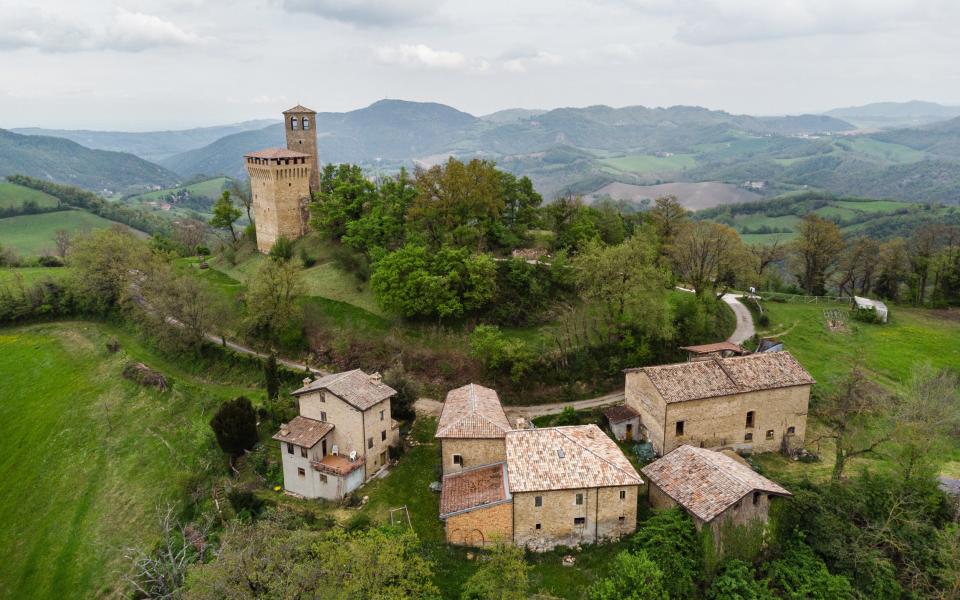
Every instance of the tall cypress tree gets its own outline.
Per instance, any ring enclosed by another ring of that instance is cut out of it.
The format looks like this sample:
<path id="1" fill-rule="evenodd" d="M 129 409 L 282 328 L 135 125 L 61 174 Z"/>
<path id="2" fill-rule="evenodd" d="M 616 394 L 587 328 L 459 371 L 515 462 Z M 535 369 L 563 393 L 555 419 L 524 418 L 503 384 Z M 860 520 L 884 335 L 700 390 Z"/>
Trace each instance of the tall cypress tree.
<path id="1" fill-rule="evenodd" d="M 256 412 L 249 399 L 241 396 L 233 400 L 225 402 L 221 405 L 212 419 L 210 425 L 222 450 L 233 458 L 242 455 L 245 450 L 252 449 L 258 441 L 258 436 L 256 422 Z"/>
<path id="2" fill-rule="evenodd" d="M 276 400 L 279 394 L 280 384 L 278 366 L 275 353 L 271 352 L 264 364 L 264 370 L 265 384 L 267 392 L 267 396 L 269 400 Z"/>

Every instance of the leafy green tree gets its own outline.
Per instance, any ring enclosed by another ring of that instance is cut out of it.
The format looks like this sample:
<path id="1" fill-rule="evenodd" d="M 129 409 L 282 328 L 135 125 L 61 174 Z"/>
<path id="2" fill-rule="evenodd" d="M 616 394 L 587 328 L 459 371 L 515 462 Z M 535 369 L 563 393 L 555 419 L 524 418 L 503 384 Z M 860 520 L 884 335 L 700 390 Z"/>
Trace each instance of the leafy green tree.
<path id="1" fill-rule="evenodd" d="M 300 315 L 299 307 L 296 302 L 297 298 L 304 291 L 299 268 L 291 262 L 277 262 L 272 260 L 263 262 L 251 282 L 244 296 L 246 307 L 245 325 L 250 334 L 265 341 L 276 341 L 284 331 L 297 321 Z"/>
<path id="2" fill-rule="evenodd" d="M 250 401 L 243 395 L 233 400 L 224 402 L 220 406 L 210 422 L 218 443 L 223 451 L 233 458 L 240 456 L 246 450 L 252 449 L 258 441 L 256 412 Z"/>
<path id="3" fill-rule="evenodd" d="M 275 353 L 271 352 L 264 363 L 264 375 L 267 398 L 273 400 L 278 397 L 280 388 L 280 381 L 278 364 Z"/>
<path id="4" fill-rule="evenodd" d="M 845 243 L 839 228 L 835 223 L 822 218 L 815 214 L 811 213 L 803 217 L 798 227 L 797 238 L 792 245 L 794 270 L 795 275 L 800 285 L 807 294 L 819 296 L 825 295 L 828 281 L 836 269 L 845 248 Z"/>
<path id="5" fill-rule="evenodd" d="M 610 568 L 611 575 L 596 582 L 589 592 L 589 600 L 668 600 L 669 596 L 665 587 L 664 576 L 657 564 L 649 558 L 646 552 L 641 550 L 636 552 L 621 552 L 616 555 Z"/>
<path id="6" fill-rule="evenodd" d="M 791 600 L 853 600 L 856 596 L 850 582 L 846 577 L 831 574 L 826 565 L 805 543 L 797 541 L 789 545 L 781 558 L 772 562 L 769 567 L 768 574 L 773 588 L 781 597 Z"/>
<path id="7" fill-rule="evenodd" d="M 146 244 L 123 229 L 112 228 L 94 232 L 76 239 L 70 256 L 69 265 L 73 267 L 73 275 L 69 285 L 82 309 L 93 312 L 105 312 L 110 309 L 140 299 L 139 287 L 155 270 L 157 261 Z"/>
<path id="8" fill-rule="evenodd" d="M 689 219 L 689 214 L 680 204 L 676 196 L 665 196 L 655 199 L 654 207 L 649 210 L 649 219 L 653 226 L 660 244 L 659 251 L 660 255 L 666 257 L 671 253 L 674 240 Z"/>
<path id="9" fill-rule="evenodd" d="M 536 358 L 525 343 L 518 339 L 507 339 L 498 326 L 486 325 L 478 325 L 471 334 L 470 338 L 471 350 L 472 355 L 480 361 L 488 371 L 493 372 L 502 371 L 510 374 L 511 378 L 514 382 L 520 382 L 526 374 L 535 364 Z"/>
<path id="10" fill-rule="evenodd" d="M 417 196 L 417 188 L 405 169 L 401 168 L 400 173 L 395 177 L 386 178 L 380 182 L 376 196 L 366 203 L 362 216 L 346 223 L 346 232 L 342 239 L 345 244 L 357 250 L 370 254 L 378 249 L 392 251 L 402 247 L 405 241 L 406 215 Z"/>
<path id="11" fill-rule="evenodd" d="M 659 568 L 663 575 L 663 587 L 671 598 L 689 598 L 695 596 L 702 563 L 702 548 L 699 537 L 692 519 L 678 507 L 657 513 L 643 523 L 639 530 L 631 539 L 631 547 L 637 552 L 644 551 Z"/>
<path id="12" fill-rule="evenodd" d="M 529 575 L 530 567 L 525 561 L 522 549 L 498 542 L 488 557 L 486 557 L 475 572 L 462 586 L 461 600 L 526 600 L 529 595 Z"/>
<path id="13" fill-rule="evenodd" d="M 460 247 L 473 247 L 479 252 L 485 248 L 493 224 L 499 219 L 505 208 L 501 185 L 502 179 L 493 162 L 477 159 L 464 163 L 451 157 L 446 163 L 426 169 L 418 168 L 415 172 L 417 196 L 407 215 L 409 225 L 416 232 L 432 247 L 448 245 Z"/>
<path id="14" fill-rule="evenodd" d="M 399 250 L 381 257 L 374 264 L 371 279 L 371 286 L 382 306 L 407 318 L 436 318 L 440 320 L 459 317 L 467 313 L 477 311 L 492 299 L 496 290 L 495 263 L 488 255 L 472 255 L 465 249 L 445 247 L 433 252 L 424 246 L 408 245 Z"/>
<path id="15" fill-rule="evenodd" d="M 194 567 L 190 572 L 185 597 L 194 600 L 274 598 L 301 598 L 394 600 L 405 598 L 439 600 L 440 594 L 433 582 L 432 566 L 413 532 L 379 528 L 363 529 L 348 533 L 340 529 L 317 531 L 302 529 L 286 530 L 266 520 L 260 520 L 253 526 L 235 525 L 224 534 L 217 560 Z"/>
<path id="16" fill-rule="evenodd" d="M 235 228 L 235 223 L 240 217 L 242 213 L 232 202 L 229 190 L 224 190 L 220 197 L 215 203 L 212 210 L 213 214 L 210 220 L 210 225 L 215 228 L 220 229 L 225 229 L 229 231 L 233 242 L 238 240 L 237 234 Z"/>
<path id="17" fill-rule="evenodd" d="M 545 208 L 545 218 L 549 227 L 554 233 L 552 248 L 556 250 L 566 250 L 572 253 L 578 252 L 590 242 L 600 240 L 600 234 L 594 220 L 590 218 L 589 211 L 580 198 L 568 196 L 556 199 Z"/>
<path id="18" fill-rule="evenodd" d="M 729 560 L 724 563 L 720 571 L 707 590 L 706 595 L 707 600 L 773 600 L 775 597 L 769 589 L 765 581 L 756 579 L 756 574 L 753 568 L 746 562 L 739 560 Z"/>
<path id="19" fill-rule="evenodd" d="M 249 180 L 243 183 L 230 179 L 226 185 L 226 189 L 230 192 L 231 197 L 238 199 L 245 210 L 247 218 L 249 223 L 255 223 L 252 214 L 252 195 Z"/>
<path id="20" fill-rule="evenodd" d="M 374 203 L 377 197 L 376 185 L 364 176 L 362 169 L 358 165 L 344 164 L 335 165 L 327 164 L 322 170 L 320 180 L 320 189 L 313 200 L 310 209 L 311 217 L 310 221 L 312 228 L 323 233 L 329 238 L 338 240 L 346 234 L 350 223 L 361 218 L 365 207 Z"/>
<path id="21" fill-rule="evenodd" d="M 702 297 L 706 291 L 715 295 L 718 290 L 734 286 L 737 282 L 747 280 L 752 272 L 753 258 L 735 230 L 726 225 L 705 221 L 696 221 L 682 226 L 671 244 L 671 259 L 676 273 L 682 281 L 694 287 L 697 296 Z"/>

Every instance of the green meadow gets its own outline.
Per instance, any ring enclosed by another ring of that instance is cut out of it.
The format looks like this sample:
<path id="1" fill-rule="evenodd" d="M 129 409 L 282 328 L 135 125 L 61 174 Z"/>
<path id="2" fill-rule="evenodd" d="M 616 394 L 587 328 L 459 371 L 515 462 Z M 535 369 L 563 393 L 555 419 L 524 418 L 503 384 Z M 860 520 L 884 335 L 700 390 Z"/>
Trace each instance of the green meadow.
<path id="1" fill-rule="evenodd" d="M 10 248 L 22 255 L 34 256 L 44 254 L 52 254 L 55 247 L 54 238 L 58 230 L 65 230 L 74 235 L 93 230 L 110 228 L 118 224 L 83 210 L 66 210 L 40 214 L 23 215 L 0 219 L 0 244 L 5 248 Z"/>
<path id="2" fill-rule="evenodd" d="M 49 194 L 4 181 L 0 181 L 0 208 L 20 207 L 27 202 L 34 202 L 39 207 L 54 207 L 59 205 L 58 200 Z"/>

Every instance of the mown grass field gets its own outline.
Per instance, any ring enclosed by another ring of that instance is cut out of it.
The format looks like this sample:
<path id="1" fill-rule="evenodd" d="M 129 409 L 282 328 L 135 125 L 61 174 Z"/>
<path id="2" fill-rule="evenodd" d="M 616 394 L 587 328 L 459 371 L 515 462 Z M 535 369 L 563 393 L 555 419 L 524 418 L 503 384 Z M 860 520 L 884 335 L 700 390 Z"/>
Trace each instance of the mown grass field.
<path id="1" fill-rule="evenodd" d="M 779 337 L 785 344 L 785 349 L 791 352 L 818 381 L 813 394 L 821 397 L 829 393 L 854 365 L 860 365 L 871 380 L 897 393 L 909 378 L 915 365 L 925 363 L 937 368 L 960 369 L 960 311 L 945 312 L 894 306 L 890 306 L 890 322 L 886 325 L 861 323 L 845 317 L 846 331 L 830 331 L 826 325 L 824 310 L 847 310 L 847 305 L 838 303 L 816 304 L 764 302 L 763 306 L 771 318 L 770 326 L 760 331 L 761 335 Z M 790 461 L 778 454 L 767 454 L 756 457 L 759 464 L 776 478 L 824 480 L 830 476 L 834 449 L 831 443 L 825 441 L 819 444 L 822 461 L 811 464 Z M 882 452 L 876 455 L 854 459 L 849 465 L 850 472 L 866 467 L 876 470 L 888 470 L 894 467 Z M 960 473 L 960 446 L 944 458 L 943 473 Z M 811 419 L 808 423 L 807 442 L 812 442 L 820 432 L 819 425 Z"/>
<path id="2" fill-rule="evenodd" d="M 27 202 L 33 201 L 40 207 L 53 207 L 58 206 L 58 200 L 52 196 L 43 192 L 18 185 L 8 182 L 0 182 L 0 208 L 20 207 Z"/>
<path id="3" fill-rule="evenodd" d="M 61 281 L 67 278 L 71 272 L 71 269 L 67 267 L 26 267 L 24 268 L 0 268 L 0 285 L 14 284 L 19 281 L 24 285 L 28 286 L 39 281 L 47 280 L 56 281 Z"/>
<path id="4" fill-rule="evenodd" d="M 5 248 L 10 248 L 22 255 L 34 256 L 52 252 L 55 247 L 54 238 L 57 231 L 62 229 L 74 236 L 83 232 L 114 227 L 117 223 L 82 210 L 67 210 L 41 214 L 24 215 L 0 219 L 0 244 Z"/>
<path id="5" fill-rule="evenodd" d="M 0 562 L 0 598 L 83 598 L 121 595 L 121 576 L 128 566 L 122 557 L 125 546 L 151 546 L 157 534 L 157 506 L 179 505 L 190 483 L 226 469 L 208 424 L 217 403 L 244 393 L 255 397 L 257 391 L 242 382 L 256 381 L 229 369 L 202 370 L 196 361 L 173 362 L 149 350 L 133 336 L 113 326 L 81 321 L 0 329 L 0 470 L 3 474 L 0 505 L 6 526 L 0 529 L 0 542 L 6 558 Z M 143 388 L 122 378 L 120 372 L 128 361 L 141 361 L 165 374 L 173 385 L 166 393 Z M 111 337 L 120 340 L 122 350 L 112 355 L 104 347 Z"/>

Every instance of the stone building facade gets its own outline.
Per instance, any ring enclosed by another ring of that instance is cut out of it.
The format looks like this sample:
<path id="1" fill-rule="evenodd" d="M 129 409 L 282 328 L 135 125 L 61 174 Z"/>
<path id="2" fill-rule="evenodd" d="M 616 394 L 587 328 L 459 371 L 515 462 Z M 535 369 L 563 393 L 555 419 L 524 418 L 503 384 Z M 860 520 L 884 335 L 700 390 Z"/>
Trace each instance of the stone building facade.
<path id="1" fill-rule="evenodd" d="M 312 193 L 319 191 L 319 167 L 316 132 L 315 111 L 299 105 L 283 112 L 284 118 L 287 148 L 272 148 L 251 153 L 245 156 L 246 167 L 250 178 L 253 215 L 255 219 L 258 251 L 265 253 L 270 251 L 279 236 L 283 236 L 292 241 L 306 234 L 309 228 L 309 204 Z"/>
<path id="2" fill-rule="evenodd" d="M 650 442 L 657 453 L 662 455 L 684 444 L 713 448 L 727 447 L 750 452 L 777 451 L 784 447 L 798 448 L 804 442 L 810 389 L 815 380 L 788 352 L 772 352 L 729 358 L 718 358 L 627 370 L 625 385 L 626 404 L 640 414 L 642 435 Z"/>
<path id="3" fill-rule="evenodd" d="M 325 376 L 314 381 L 305 380 L 303 387 L 293 392 L 299 401 L 301 415 L 283 425 L 273 439 L 280 441 L 284 475 L 284 487 L 288 493 L 308 498 L 339 499 L 379 472 L 389 461 L 389 447 L 399 444 L 399 426 L 391 417 L 390 400 L 397 392 L 381 382 L 379 375 L 369 375 L 357 370 Z"/>
<path id="4" fill-rule="evenodd" d="M 511 428 L 495 390 L 471 383 L 448 392 L 439 420 L 435 438 L 441 442 L 442 471 L 445 475 L 476 467 L 505 461 L 504 437 Z"/>
<path id="5" fill-rule="evenodd" d="M 683 445 L 643 468 L 642 473 L 647 478 L 649 503 L 655 510 L 679 506 L 691 515 L 698 530 L 706 526 L 710 528 L 718 545 L 722 545 L 722 534 L 725 525 L 743 526 L 753 523 L 765 523 L 768 519 L 771 503 L 791 495 L 785 488 L 755 472 L 740 457 L 723 452 Z"/>

